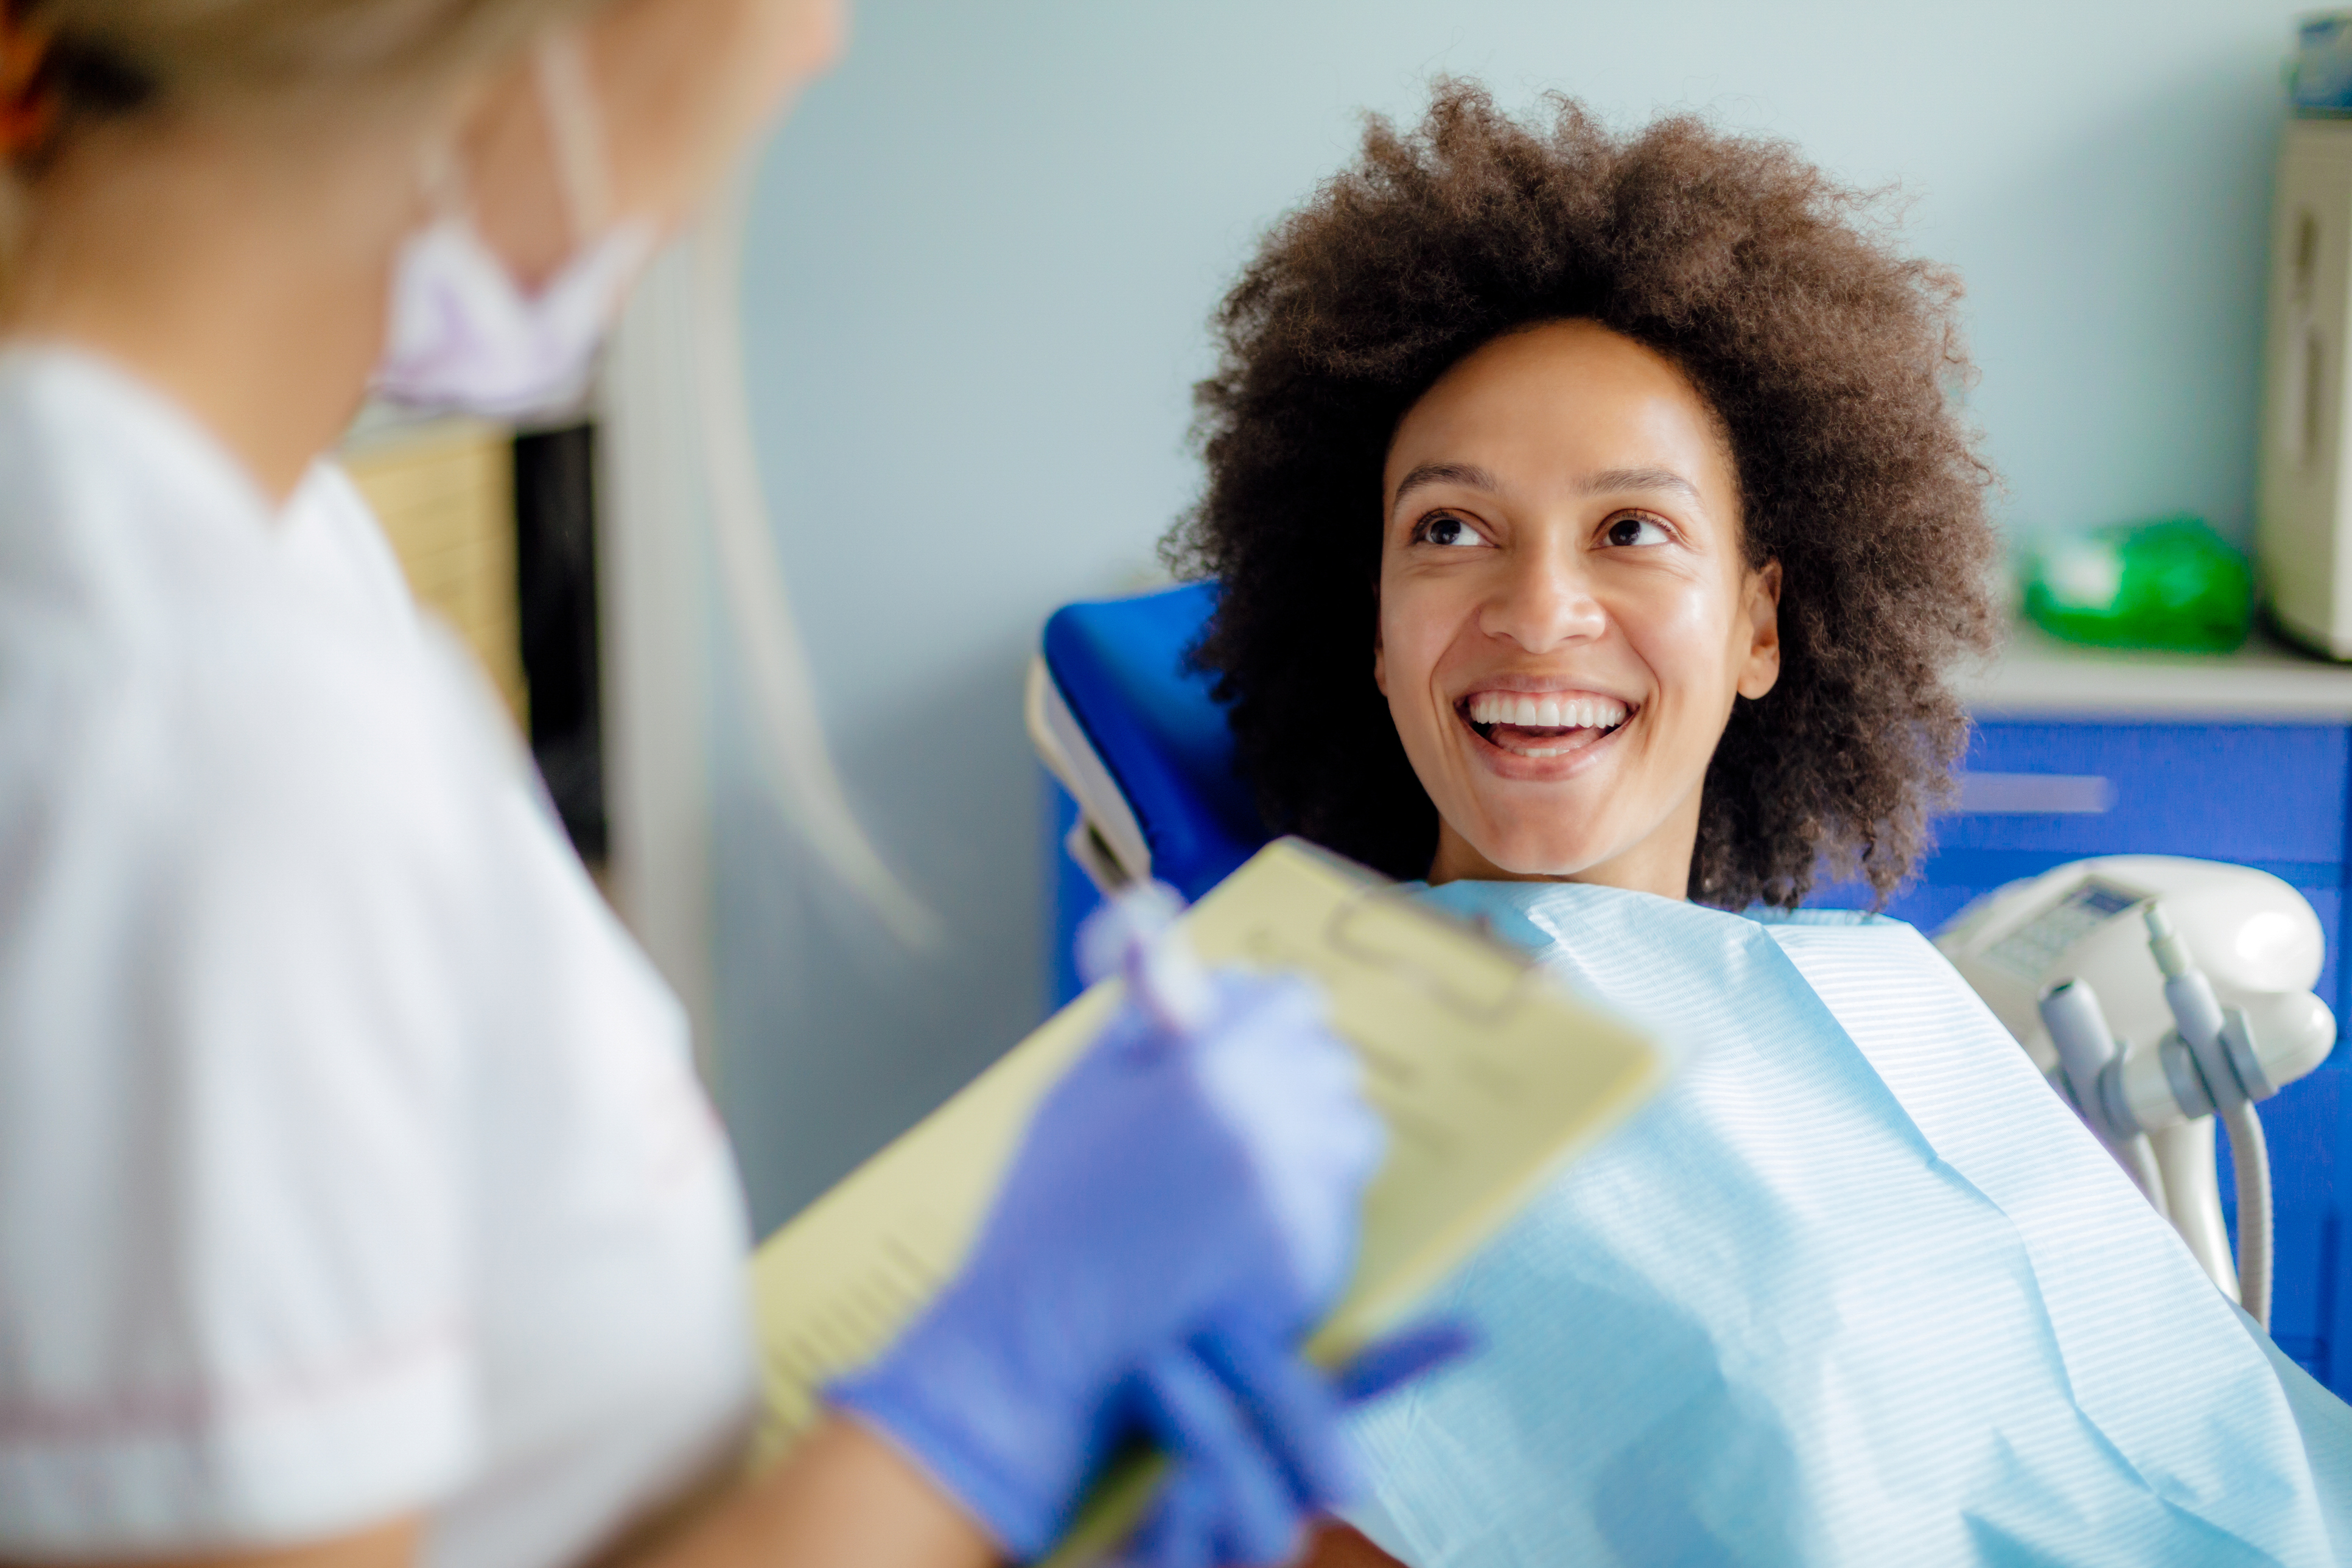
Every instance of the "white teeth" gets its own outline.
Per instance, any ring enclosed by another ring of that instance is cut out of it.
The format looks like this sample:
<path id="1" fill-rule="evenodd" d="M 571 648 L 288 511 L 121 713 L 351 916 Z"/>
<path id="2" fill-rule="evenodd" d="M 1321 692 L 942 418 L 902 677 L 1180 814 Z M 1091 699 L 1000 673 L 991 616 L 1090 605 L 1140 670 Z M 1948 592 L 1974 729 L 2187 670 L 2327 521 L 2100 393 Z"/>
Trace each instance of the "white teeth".
<path id="1" fill-rule="evenodd" d="M 1553 696 L 1485 691 L 1472 697 L 1467 707 L 1472 722 L 1481 724 L 1507 724 L 1536 728 L 1612 728 L 1625 721 L 1629 711 L 1623 703 L 1603 698 L 1560 698 Z"/>

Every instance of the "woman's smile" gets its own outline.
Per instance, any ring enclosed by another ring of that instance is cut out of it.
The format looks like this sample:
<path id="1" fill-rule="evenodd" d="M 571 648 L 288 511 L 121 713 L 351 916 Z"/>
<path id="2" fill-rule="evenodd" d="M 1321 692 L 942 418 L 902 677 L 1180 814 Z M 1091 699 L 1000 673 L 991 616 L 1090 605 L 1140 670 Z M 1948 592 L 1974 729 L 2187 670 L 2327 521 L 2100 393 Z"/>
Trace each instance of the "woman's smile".
<path id="1" fill-rule="evenodd" d="M 1475 756 L 1500 776 L 1510 779 L 1551 780 L 1568 777 L 1593 763 L 1610 741 L 1634 718 L 1638 706 L 1611 696 L 1582 689 L 1522 689 L 1513 685 L 1483 687 L 1452 704 Z"/>

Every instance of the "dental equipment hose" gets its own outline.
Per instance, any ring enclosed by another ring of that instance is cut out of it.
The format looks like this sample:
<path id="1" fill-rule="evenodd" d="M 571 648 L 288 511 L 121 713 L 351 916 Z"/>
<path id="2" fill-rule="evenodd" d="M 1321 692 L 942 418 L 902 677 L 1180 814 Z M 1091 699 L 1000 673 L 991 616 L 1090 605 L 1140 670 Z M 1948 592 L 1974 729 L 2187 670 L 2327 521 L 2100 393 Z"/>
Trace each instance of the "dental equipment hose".
<path id="1" fill-rule="evenodd" d="M 2179 1028 L 2159 1049 L 2174 1054 L 2186 1100 L 2201 1089 L 2202 1104 L 2182 1104 L 2184 1112 L 2217 1114 L 2230 1133 L 2238 1209 L 2237 1265 L 2240 1306 L 2267 1332 L 2273 1282 L 2273 1215 L 2266 1142 L 2254 1103 L 2274 1091 L 2253 1049 L 2249 1023 L 2242 1012 L 2223 1010 L 2206 975 L 2192 963 L 2186 946 L 2160 903 L 2152 901 L 2142 910 L 2150 951 L 2164 979 L 2164 994 Z"/>
<path id="2" fill-rule="evenodd" d="M 2253 1102 L 2242 1100 L 2221 1114 L 2230 1140 L 2237 1201 L 2237 1268 L 2242 1308 L 2267 1332 L 2270 1321 L 2273 1263 L 2272 1195 L 2266 1142 Z"/>
<path id="3" fill-rule="evenodd" d="M 2107 1145 L 2144 1196 L 2159 1215 L 2170 1220 L 2169 1206 L 2158 1163 L 2147 1138 L 2140 1136 L 2122 1140 Z"/>

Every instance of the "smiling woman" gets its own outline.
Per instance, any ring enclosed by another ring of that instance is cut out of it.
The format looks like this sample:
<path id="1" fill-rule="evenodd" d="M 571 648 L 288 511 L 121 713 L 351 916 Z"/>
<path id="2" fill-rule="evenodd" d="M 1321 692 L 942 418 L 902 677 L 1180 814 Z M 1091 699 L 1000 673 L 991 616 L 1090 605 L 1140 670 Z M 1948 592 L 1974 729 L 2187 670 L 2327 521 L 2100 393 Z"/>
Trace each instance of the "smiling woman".
<path id="1" fill-rule="evenodd" d="M 1402 743 L 1440 819 L 1431 881 L 1563 877 L 1683 897 L 1700 818 L 1703 778 L 1737 697 L 1763 698 L 1779 676 L 1779 563 L 1747 564 L 1732 460 L 1708 407 L 1670 361 L 1590 321 L 1524 328 L 1487 343 L 1450 370 L 1407 413 L 1390 448 L 1374 670 Z"/>
<path id="2" fill-rule="evenodd" d="M 1943 670 L 1993 637 L 1985 470 L 1948 394 L 1969 369 L 1954 328 L 1955 279 L 1895 252 L 1871 230 L 1868 199 L 1837 187 L 1788 149 L 1668 118 L 1621 141 L 1565 100 L 1548 129 L 1515 124 L 1473 85 L 1445 83 L 1415 136 L 1375 121 L 1361 159 L 1278 228 L 1222 307 L 1223 364 L 1198 391 L 1211 483 L 1199 510 L 1169 542 L 1172 564 L 1223 579 L 1223 602 L 1199 658 L 1220 674 L 1243 756 L 1268 818 L 1402 877 L 1492 874 L 1588 877 L 1735 907 L 1799 904 L 1824 864 L 1888 893 L 1910 869 L 1966 727 Z M 1475 719 L 1459 705 L 1485 691 L 1608 698 L 1630 716 L 1607 737 L 1518 733 L 1585 727 Z M 1539 787 L 1559 810 L 1544 825 L 1494 807 Z"/>

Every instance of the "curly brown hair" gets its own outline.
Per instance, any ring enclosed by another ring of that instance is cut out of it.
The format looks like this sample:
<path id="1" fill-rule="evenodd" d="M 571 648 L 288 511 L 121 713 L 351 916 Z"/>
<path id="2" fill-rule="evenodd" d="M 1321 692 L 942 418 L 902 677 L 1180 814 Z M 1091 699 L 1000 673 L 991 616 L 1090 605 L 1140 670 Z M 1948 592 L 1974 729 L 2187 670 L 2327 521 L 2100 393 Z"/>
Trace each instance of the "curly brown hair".
<path id="1" fill-rule="evenodd" d="M 1689 896 L 1725 908 L 1801 903 L 1821 867 L 1866 879 L 1883 903 L 1928 845 L 1928 817 L 1966 742 L 1967 716 L 1943 678 L 1958 655 L 1993 644 L 1986 468 L 1949 394 L 1970 372 L 1954 320 L 1959 285 L 1949 271 L 1896 254 L 1871 195 L 1836 185 L 1784 143 L 1725 134 L 1681 115 L 1616 138 L 1574 101 L 1554 95 L 1549 127 L 1513 121 L 1475 84 L 1444 79 L 1416 132 L 1371 119 L 1359 159 L 1275 228 L 1216 313 L 1222 364 L 1194 393 L 1209 477 L 1204 498 L 1162 545 L 1179 574 L 1222 577 L 1220 606 L 1193 658 L 1212 672 L 1268 825 L 1304 835 L 1400 878 L 1428 873 L 1437 825 L 1372 679 L 1385 453 L 1402 417 L 1444 372 L 1499 334 L 1549 320 L 1589 319 L 1657 352 L 1680 367 L 1720 421 L 1732 450 L 1749 563 L 1781 563 L 1782 673 L 1767 697 L 1738 700 L 1707 770 Z"/>

